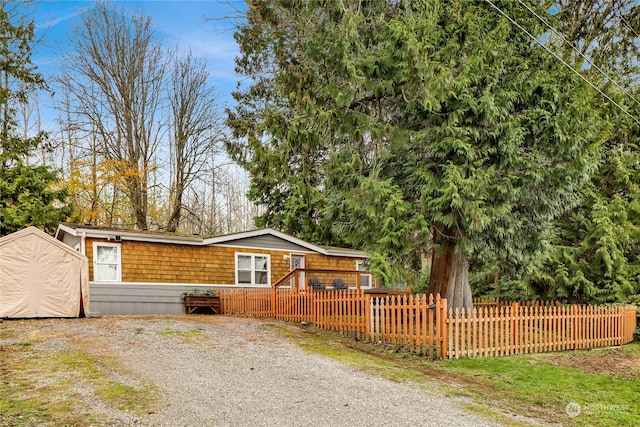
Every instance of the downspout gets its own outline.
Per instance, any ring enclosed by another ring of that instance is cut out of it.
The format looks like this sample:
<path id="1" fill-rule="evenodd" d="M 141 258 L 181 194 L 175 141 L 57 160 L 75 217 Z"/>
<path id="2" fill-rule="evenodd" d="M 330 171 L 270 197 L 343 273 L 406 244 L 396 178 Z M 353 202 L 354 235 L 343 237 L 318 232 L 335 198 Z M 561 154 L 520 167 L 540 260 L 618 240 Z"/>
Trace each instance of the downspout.
<path id="1" fill-rule="evenodd" d="M 80 249 L 82 254 L 86 256 L 85 248 L 86 232 L 84 231 L 82 232 Z"/>
<path id="2" fill-rule="evenodd" d="M 87 312 L 90 312 L 90 300 L 89 294 L 85 295 L 81 292 L 81 311 L 84 312 L 80 314 L 87 318 Z M 86 244 L 85 239 L 86 241 L 86 233 L 87 232 L 83 231 L 81 237 L 80 250 L 83 255 L 87 256 L 85 250 Z M 85 278 L 87 286 L 87 291 L 89 287 L 88 267 L 87 265 L 86 272 L 84 268 L 82 274 L 87 276 Z M 84 304 L 85 299 L 89 304 Z M 81 283 L 81 289 L 83 289 L 82 282 Z"/>

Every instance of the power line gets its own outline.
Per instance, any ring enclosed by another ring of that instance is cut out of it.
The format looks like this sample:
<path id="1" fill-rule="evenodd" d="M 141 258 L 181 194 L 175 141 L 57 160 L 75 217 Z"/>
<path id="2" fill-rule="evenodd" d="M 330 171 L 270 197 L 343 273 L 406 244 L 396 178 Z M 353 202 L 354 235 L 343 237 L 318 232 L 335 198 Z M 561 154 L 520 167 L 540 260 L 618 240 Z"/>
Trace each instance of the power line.
<path id="1" fill-rule="evenodd" d="M 517 0 L 518 2 L 556 34 L 567 44 L 584 59 L 589 64 L 593 67 L 616 86 L 619 90 L 640 105 L 640 101 L 633 96 L 633 95 L 629 93 L 599 67 L 595 64 L 569 41 L 565 38 L 563 34 L 550 25 L 545 19 L 540 16 L 526 4 L 521 0 Z"/>
<path id="2" fill-rule="evenodd" d="M 548 48 L 527 30 L 516 21 L 499 8 L 490 0 L 484 0 L 489 4 L 499 13 L 533 40 L 555 58 L 577 75 L 581 79 L 624 113 L 634 121 L 640 125 L 640 120 L 624 109 L 623 107 L 597 87 L 579 72 L 577 71 L 569 64 Z"/>
<path id="3" fill-rule="evenodd" d="M 635 34 L 636 37 L 640 38 L 640 35 L 636 31 L 621 14 L 620 18 L 622 23 Z"/>

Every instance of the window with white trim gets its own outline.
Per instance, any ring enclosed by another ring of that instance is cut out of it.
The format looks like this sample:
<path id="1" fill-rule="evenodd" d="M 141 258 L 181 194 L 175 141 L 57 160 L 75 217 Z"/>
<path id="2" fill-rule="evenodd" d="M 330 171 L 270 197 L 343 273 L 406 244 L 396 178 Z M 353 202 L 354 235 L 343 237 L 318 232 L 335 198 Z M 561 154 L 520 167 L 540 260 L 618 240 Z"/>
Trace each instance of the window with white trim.
<path id="1" fill-rule="evenodd" d="M 121 245 L 116 243 L 93 242 L 93 262 L 94 266 L 93 277 L 94 281 L 99 282 L 122 282 L 121 253 Z"/>
<path id="2" fill-rule="evenodd" d="M 372 275 L 370 274 L 360 274 L 360 286 L 363 287 L 371 287 L 372 285 Z M 357 260 L 356 263 L 356 270 L 359 271 L 369 271 L 369 267 L 367 261 Z"/>
<path id="3" fill-rule="evenodd" d="M 270 286 L 270 255 L 265 254 L 236 253 L 236 284 L 247 286 Z"/>

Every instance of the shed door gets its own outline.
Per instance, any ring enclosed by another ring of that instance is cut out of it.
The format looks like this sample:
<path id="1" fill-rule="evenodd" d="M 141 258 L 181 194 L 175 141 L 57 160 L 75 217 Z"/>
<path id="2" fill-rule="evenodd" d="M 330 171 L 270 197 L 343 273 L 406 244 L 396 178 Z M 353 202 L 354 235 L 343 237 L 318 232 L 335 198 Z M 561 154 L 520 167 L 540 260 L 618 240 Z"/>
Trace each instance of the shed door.
<path id="1" fill-rule="evenodd" d="M 305 255 L 295 254 L 290 254 L 290 266 L 291 270 L 298 268 L 302 269 L 306 268 Z M 304 288 L 304 284 L 305 274 L 304 272 L 298 272 L 298 280 L 299 288 Z M 292 276 L 291 283 L 292 288 L 295 283 Z"/>

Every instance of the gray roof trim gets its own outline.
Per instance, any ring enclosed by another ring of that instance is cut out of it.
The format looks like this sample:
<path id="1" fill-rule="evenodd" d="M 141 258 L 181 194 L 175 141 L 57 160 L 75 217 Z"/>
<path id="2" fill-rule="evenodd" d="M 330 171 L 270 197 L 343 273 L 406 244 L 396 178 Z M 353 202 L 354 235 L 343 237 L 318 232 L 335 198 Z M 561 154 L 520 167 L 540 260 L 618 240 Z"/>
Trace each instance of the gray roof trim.
<path id="1" fill-rule="evenodd" d="M 108 240 L 115 240 L 116 236 L 129 241 L 155 242 L 162 243 L 171 243 L 193 245 L 202 245 L 203 238 L 199 237 L 180 236 L 146 233 L 130 231 L 87 228 L 80 227 L 76 228 L 71 227 L 65 224 L 59 224 L 55 237 L 60 240 L 59 233 L 62 232 L 75 236 L 81 236 L 95 238 L 104 238 Z"/>
<path id="2" fill-rule="evenodd" d="M 289 235 L 270 228 L 263 228 L 265 229 L 260 229 L 223 236 L 221 236 L 204 239 L 204 244 L 211 244 L 228 243 L 236 240 L 269 235 L 279 238 L 312 251 L 328 255 L 327 250 L 319 246 L 307 242 Z"/>
<path id="3" fill-rule="evenodd" d="M 310 243 L 271 228 L 264 228 L 227 235 L 203 239 L 205 244 L 228 244 L 236 240 L 262 236 L 267 235 L 271 235 L 306 249 L 310 251 L 329 256 L 335 256 L 359 258 L 367 258 L 366 253 L 354 250 L 339 248 L 327 248 Z"/>
<path id="4" fill-rule="evenodd" d="M 109 240 L 115 240 L 118 235 L 122 240 L 133 241 L 181 244 L 197 246 L 216 245 L 233 245 L 233 241 L 249 238 L 270 235 L 311 251 L 328 256 L 335 256 L 357 258 L 367 258 L 366 253 L 354 250 L 338 248 L 327 248 L 310 243 L 271 228 L 260 229 L 207 238 L 191 236 L 181 236 L 109 229 L 75 227 L 69 224 L 59 224 L 55 235 L 56 239 L 61 240 L 61 233 L 67 233 L 76 237 L 103 238 Z"/>
<path id="5" fill-rule="evenodd" d="M 326 254 L 330 256 L 350 257 L 355 258 L 368 258 L 368 255 L 364 252 L 355 250 L 336 248 L 326 248 Z"/>

